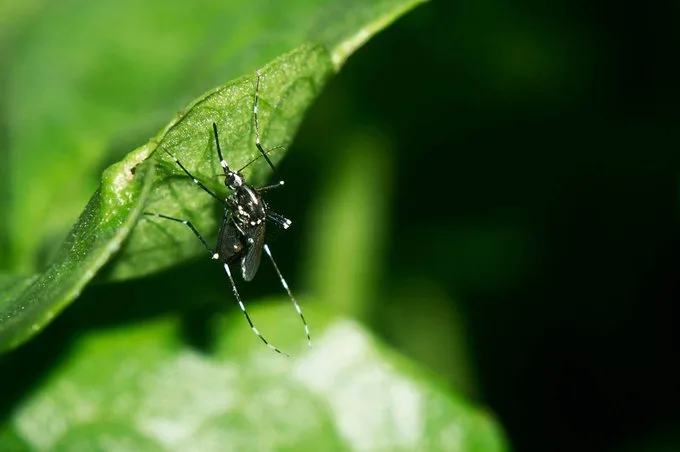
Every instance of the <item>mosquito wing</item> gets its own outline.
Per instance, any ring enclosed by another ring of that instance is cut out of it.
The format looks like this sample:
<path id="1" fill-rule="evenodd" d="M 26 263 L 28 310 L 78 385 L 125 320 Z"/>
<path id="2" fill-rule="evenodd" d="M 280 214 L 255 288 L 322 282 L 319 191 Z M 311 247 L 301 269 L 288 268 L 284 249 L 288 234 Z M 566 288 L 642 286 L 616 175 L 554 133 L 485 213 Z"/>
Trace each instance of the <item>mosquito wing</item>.
<path id="1" fill-rule="evenodd" d="M 234 224 L 225 217 L 225 219 L 219 232 L 220 235 L 219 240 L 219 247 L 218 251 L 221 262 L 228 263 L 238 256 L 242 254 L 244 250 L 243 242 L 239 231 Z"/>
<path id="2" fill-rule="evenodd" d="M 252 241 L 246 239 L 246 250 L 241 262 L 242 276 L 245 281 L 251 281 L 254 277 L 260 265 L 262 253 L 264 245 L 265 231 L 265 223 L 263 222 L 259 225 L 246 231 L 245 232 Z"/>

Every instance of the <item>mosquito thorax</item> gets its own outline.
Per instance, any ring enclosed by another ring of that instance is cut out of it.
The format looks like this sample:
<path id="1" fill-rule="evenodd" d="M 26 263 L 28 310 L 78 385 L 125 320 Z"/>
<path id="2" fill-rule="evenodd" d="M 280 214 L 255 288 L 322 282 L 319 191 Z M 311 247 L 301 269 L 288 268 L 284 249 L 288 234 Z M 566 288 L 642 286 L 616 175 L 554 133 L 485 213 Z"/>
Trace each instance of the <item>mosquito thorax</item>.
<path id="1" fill-rule="evenodd" d="M 248 184 L 244 183 L 234 191 L 228 200 L 228 204 L 233 208 L 235 219 L 240 225 L 247 228 L 257 226 L 264 223 L 267 217 L 267 205 L 257 190 Z"/>

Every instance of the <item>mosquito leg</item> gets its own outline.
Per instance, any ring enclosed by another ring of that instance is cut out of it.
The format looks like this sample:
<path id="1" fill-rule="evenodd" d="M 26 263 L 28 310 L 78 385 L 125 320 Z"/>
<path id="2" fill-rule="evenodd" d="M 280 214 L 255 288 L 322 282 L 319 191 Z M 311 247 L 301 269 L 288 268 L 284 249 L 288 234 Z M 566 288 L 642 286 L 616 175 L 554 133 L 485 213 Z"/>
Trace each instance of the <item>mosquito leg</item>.
<path id="1" fill-rule="evenodd" d="M 161 214 L 149 212 L 144 212 L 144 215 L 151 216 L 173 221 L 179 223 L 183 224 L 188 227 L 201 242 L 209 253 L 213 259 L 218 259 L 219 255 L 211 249 L 207 242 L 193 225 L 190 221 L 176 218 L 168 216 Z"/>
<path id="2" fill-rule="evenodd" d="M 260 85 L 261 75 L 259 71 L 257 71 L 257 75 L 255 97 L 253 108 L 254 127 L 256 134 L 256 146 L 271 168 L 277 179 L 279 179 L 278 185 L 284 185 L 284 180 L 280 176 L 261 144 L 260 137 L 258 114 L 259 96 L 259 89 Z"/>
<path id="3" fill-rule="evenodd" d="M 239 173 L 262 157 L 261 155 L 258 156 L 252 159 L 238 170 Z M 279 145 L 274 147 L 267 150 L 266 153 L 269 154 L 274 151 L 277 150 L 285 148 L 285 145 Z"/>
<path id="4" fill-rule="evenodd" d="M 221 150 L 218 133 L 217 126 L 215 122 L 213 122 L 213 129 L 216 145 L 217 151 L 221 166 L 224 170 L 225 175 L 230 172 L 230 169 L 226 161 L 223 157 Z"/>
<path id="5" fill-rule="evenodd" d="M 274 222 L 280 227 L 284 229 L 288 229 L 291 225 L 292 221 L 288 219 L 277 213 L 270 210 L 268 213 L 268 218 L 272 220 Z"/>
<path id="6" fill-rule="evenodd" d="M 179 160 L 167 150 L 163 148 L 163 149 L 174 161 L 183 171 L 186 175 L 190 177 L 196 185 L 216 199 L 220 204 L 224 205 L 225 201 L 217 196 L 216 194 L 209 189 L 199 180 L 187 170 Z"/>
<path id="7" fill-rule="evenodd" d="M 305 333 L 307 338 L 308 345 L 311 349 L 311 338 L 309 328 L 305 318 L 302 312 L 301 308 L 296 299 L 293 295 L 287 283 L 279 269 L 275 261 L 267 244 L 265 244 L 264 249 L 266 253 L 269 257 L 284 289 L 286 290 L 292 303 L 300 318 L 304 326 Z"/>
<path id="8" fill-rule="evenodd" d="M 225 262 L 224 267 L 226 272 L 230 280 L 235 298 L 236 298 L 240 308 L 255 335 L 269 348 L 276 352 L 285 356 L 290 356 L 288 355 L 266 340 L 265 338 L 254 325 L 241 299 L 235 284 L 229 265 Z"/>
<path id="9" fill-rule="evenodd" d="M 274 184 L 261 187 L 257 188 L 256 189 L 257 192 L 262 193 L 266 192 L 273 189 L 281 187 L 281 184 L 279 183 L 275 184 Z"/>

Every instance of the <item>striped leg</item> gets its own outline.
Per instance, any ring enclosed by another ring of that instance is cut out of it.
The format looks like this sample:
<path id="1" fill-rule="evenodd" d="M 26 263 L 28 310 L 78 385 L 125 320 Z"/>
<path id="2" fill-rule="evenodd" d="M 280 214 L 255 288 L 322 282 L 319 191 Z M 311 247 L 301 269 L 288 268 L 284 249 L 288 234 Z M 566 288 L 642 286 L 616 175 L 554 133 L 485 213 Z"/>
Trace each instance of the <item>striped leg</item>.
<path id="1" fill-rule="evenodd" d="M 188 227 L 201 242 L 210 254 L 212 259 L 218 259 L 218 254 L 214 251 L 213 251 L 205 240 L 189 220 L 184 220 L 168 216 L 161 214 L 149 212 L 144 212 L 144 215 L 157 217 L 164 219 L 169 220 L 183 224 Z"/>
<path id="2" fill-rule="evenodd" d="M 255 142 L 257 148 L 265 159 L 272 170 L 274 174 L 278 180 L 278 185 L 284 185 L 284 180 L 280 176 L 278 172 L 269 158 L 266 151 L 262 147 L 260 139 L 259 122 L 258 116 L 259 96 L 259 89 L 260 85 L 261 75 L 259 71 L 257 71 L 257 77 L 255 94 L 255 98 L 253 108 L 253 116 L 254 126 L 256 134 L 256 144 Z"/>
<path id="3" fill-rule="evenodd" d="M 265 244 L 264 249 L 269 257 L 278 276 L 283 287 L 287 292 L 291 301 L 301 320 L 303 324 L 307 339 L 308 345 L 311 349 L 311 338 L 309 328 L 305 318 L 302 312 L 301 308 L 296 299 L 293 295 L 287 283 L 277 265 L 267 244 Z"/>
<path id="4" fill-rule="evenodd" d="M 202 182 L 189 172 L 177 158 L 172 154 L 164 148 L 163 149 L 174 161 L 183 171 L 185 174 L 191 178 L 193 182 L 203 190 L 209 194 L 221 204 L 224 205 L 224 200 L 220 198 L 212 191 L 205 186 Z"/>
<path id="5" fill-rule="evenodd" d="M 276 352 L 285 356 L 290 356 L 283 352 L 275 346 L 266 340 L 265 338 L 254 325 L 242 301 L 238 291 L 236 287 L 235 282 L 228 264 L 224 262 L 224 268 L 230 280 L 232 287 L 233 293 L 236 298 L 240 308 L 254 333 L 266 346 Z"/>
<path id="6" fill-rule="evenodd" d="M 274 222 L 280 227 L 284 229 L 288 229 L 291 225 L 292 221 L 273 211 L 269 210 L 268 213 L 268 218 Z"/>

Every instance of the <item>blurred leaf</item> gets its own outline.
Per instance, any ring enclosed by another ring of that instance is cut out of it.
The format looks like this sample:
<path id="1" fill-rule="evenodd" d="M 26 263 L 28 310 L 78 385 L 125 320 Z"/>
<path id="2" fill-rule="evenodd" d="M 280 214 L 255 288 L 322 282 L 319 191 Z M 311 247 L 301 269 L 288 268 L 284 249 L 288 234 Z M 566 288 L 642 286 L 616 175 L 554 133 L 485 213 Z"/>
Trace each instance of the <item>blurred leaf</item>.
<path id="1" fill-rule="evenodd" d="M 0 273 L 0 306 L 10 302 L 14 298 L 21 294 L 34 280 L 36 276 L 17 275 Z"/>
<path id="2" fill-rule="evenodd" d="M 428 280 L 418 280 L 411 276 L 404 278 L 394 287 L 384 291 L 389 309 L 382 309 L 379 316 L 380 324 L 377 328 L 388 341 L 405 355 L 413 358 L 439 375 L 446 376 L 448 381 L 458 393 L 472 400 L 478 399 L 477 386 L 480 380 L 476 374 L 476 364 L 472 350 L 468 322 L 458 305 L 458 300 L 452 300 L 441 286 Z"/>
<path id="3" fill-rule="evenodd" d="M 320 321 L 325 315 L 314 311 L 316 346 L 311 350 L 299 350 L 289 359 L 266 350 L 243 325 L 243 317 L 235 310 L 234 315 L 217 319 L 213 324 L 217 336 L 214 353 L 207 355 L 190 348 L 181 340 L 181 329 L 175 318 L 165 318 L 137 326 L 89 332 L 76 341 L 69 354 L 35 391 L 16 408 L 7 428 L 15 435 L 0 435 L 0 449 L 7 451 L 6 436 L 16 443 L 21 438 L 33 450 L 181 451 L 270 450 L 348 450 L 365 451 L 388 450 L 425 450 L 493 452 L 507 450 L 501 432 L 489 416 L 455 397 L 411 364 L 396 358 L 357 324 L 347 320 Z M 300 329 L 288 303 L 275 303 L 252 310 L 261 328 L 287 343 L 300 343 Z"/>
<path id="4" fill-rule="evenodd" d="M 387 207 L 390 190 L 390 170 L 387 145 L 382 138 L 373 134 L 361 133 L 331 145 L 330 151 L 338 151 L 337 163 L 323 179 L 327 182 L 316 196 L 316 204 L 313 208 L 313 225 L 309 229 L 316 232 L 310 237 L 306 267 L 314 295 L 341 314 L 365 320 L 370 313 L 372 302 L 383 301 L 384 291 L 379 291 L 377 286 L 380 256 L 386 228 Z"/>
<path id="5" fill-rule="evenodd" d="M 4 41 L 14 33 L 22 29 L 25 20 L 27 20 L 44 6 L 47 0 L 4 0 L 0 5 L 0 50 L 4 43 Z"/>
<path id="6" fill-rule="evenodd" d="M 207 195 L 187 190 L 191 184 L 169 157 L 160 151 L 153 165 L 146 162 L 159 145 L 171 152 L 214 190 L 219 188 L 218 171 L 211 126 L 214 121 L 218 124 L 225 156 L 236 169 L 255 157 L 252 121 L 254 79 L 252 75 L 233 81 L 198 98 L 152 140 L 106 170 L 100 186 L 47 270 L 18 296 L 3 299 L 0 308 L 0 351 L 14 347 L 38 331 L 79 294 L 82 288 L 121 246 L 147 203 L 149 210 L 193 220 L 198 216 L 205 220 L 201 230 L 208 237 L 216 230 L 215 213 Z M 270 63 L 262 72 L 260 120 L 264 147 L 273 147 L 290 142 L 307 108 L 330 75 L 337 69 L 347 54 L 401 12 L 415 5 L 417 1 L 394 0 L 378 2 L 374 8 L 357 3 L 358 17 L 349 8 L 330 38 L 321 33 L 319 45 L 304 45 Z M 18 243 L 22 254 L 29 253 L 34 238 L 49 233 L 47 223 L 55 219 L 43 207 L 55 194 L 66 197 L 58 205 L 62 213 L 72 207 L 70 190 L 53 177 L 66 178 L 79 192 L 85 184 L 78 180 L 79 169 L 92 169 L 78 154 L 59 155 L 60 166 L 22 163 L 23 153 L 15 151 L 13 164 L 17 172 L 12 181 L 19 184 L 9 193 L 16 193 L 25 198 L 10 205 L 17 209 L 9 217 L 14 222 L 12 244 Z M 144 274 L 169 266 L 200 252 L 200 244 L 178 224 L 163 224 L 147 220 L 141 223 L 108 273 L 110 278 L 127 278 Z M 91 63 L 98 68 L 93 73 L 97 82 L 91 97 L 94 101 L 129 87 L 127 83 L 106 77 L 106 67 Z M 18 132 L 28 122 L 29 112 L 36 102 L 18 102 L 20 113 L 9 125 Z M 27 145 L 18 137 L 16 146 L 41 149 L 40 160 L 49 160 L 54 148 L 48 145 Z M 53 106 L 60 120 L 70 121 L 63 111 L 73 111 L 65 98 Z M 91 31 L 98 21 L 120 11 L 109 11 L 105 9 L 90 13 L 95 15 L 86 28 Z M 309 14 L 325 16 L 320 12 L 333 10 L 333 2 L 320 2 Z M 79 135 L 89 129 L 71 124 L 59 125 Z M 263 173 L 252 175 L 252 171 L 246 174 L 254 184 L 263 180 Z M 123 36 L 124 48 L 140 45 Z M 37 176 L 23 178 L 40 166 Z M 42 31 L 35 39 L 45 38 L 49 33 Z M 280 158 L 284 152 L 273 153 L 274 160 Z M 134 97 L 135 90 L 131 88 L 127 96 Z M 104 80 L 117 83 L 110 87 Z M 49 168 L 50 174 L 43 173 L 45 167 Z M 30 191 L 20 189 L 31 185 Z M 97 134 L 97 141 L 105 139 Z M 36 134 L 27 135 L 32 140 Z"/>

